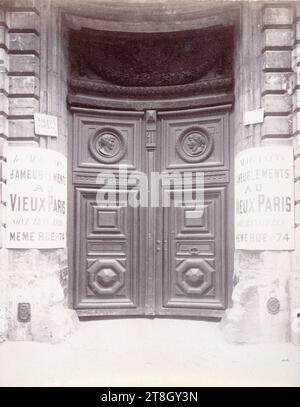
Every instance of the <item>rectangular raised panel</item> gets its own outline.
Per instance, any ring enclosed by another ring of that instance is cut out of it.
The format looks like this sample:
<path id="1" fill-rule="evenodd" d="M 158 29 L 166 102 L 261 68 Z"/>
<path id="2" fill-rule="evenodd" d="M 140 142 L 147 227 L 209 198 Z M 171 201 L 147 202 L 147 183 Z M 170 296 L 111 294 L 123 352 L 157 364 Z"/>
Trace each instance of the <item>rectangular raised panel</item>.
<path id="1" fill-rule="evenodd" d="M 75 189 L 76 195 L 75 201 L 77 221 L 76 226 L 76 259 L 75 263 L 76 271 L 76 286 L 77 300 L 76 309 L 99 309 L 100 314 L 102 309 L 118 309 L 121 314 L 123 310 L 130 309 L 138 310 L 143 306 L 140 302 L 140 293 L 145 282 L 145 276 L 140 275 L 142 261 L 139 255 L 141 251 L 140 228 L 141 230 L 140 210 L 129 207 L 101 207 L 96 201 L 97 189 L 79 187 Z"/>
<path id="2" fill-rule="evenodd" d="M 221 114 L 207 115 L 196 114 L 191 111 L 172 116 L 161 117 L 161 167 L 166 170 L 183 169 L 222 169 L 229 170 L 229 150 L 228 113 Z"/>
<path id="3" fill-rule="evenodd" d="M 165 309 L 179 309 L 181 314 L 188 314 L 192 310 L 199 310 L 207 308 L 214 309 L 223 309 L 225 305 L 226 239 L 226 203 L 226 186 L 206 188 L 204 192 L 204 209 L 201 217 L 198 209 L 196 208 L 170 206 L 172 207 L 163 209 L 163 230 L 164 258 L 161 279 L 162 283 L 161 296 L 161 305 L 158 313 L 163 314 Z M 192 211 L 196 212 L 194 218 L 190 216 Z"/>
<path id="4" fill-rule="evenodd" d="M 94 201 L 87 200 L 85 203 L 87 212 L 87 238 L 102 238 L 109 237 L 114 234 L 120 238 L 125 238 L 126 230 L 126 223 L 124 211 L 119 207 L 115 207 L 111 206 L 107 207 L 100 206 Z"/>
<path id="5" fill-rule="evenodd" d="M 214 236 L 216 218 L 215 213 L 215 201 L 212 199 L 206 199 L 204 205 L 203 209 L 201 212 L 192 208 L 187 207 L 178 212 L 178 221 L 180 224 L 180 230 L 178 230 L 178 236 L 183 237 L 191 233 L 192 233 L 200 238 L 213 238 Z M 205 190 L 203 195 L 207 195 L 207 191 Z"/>
<path id="6" fill-rule="evenodd" d="M 126 249 L 126 242 L 104 242 L 106 241 L 100 242 L 88 241 L 87 244 L 87 255 L 90 256 L 94 256 L 100 253 L 107 256 L 118 253 L 118 254 L 125 255 Z"/>
<path id="7" fill-rule="evenodd" d="M 117 169 L 119 165 L 125 166 L 132 170 L 137 169 L 141 169 L 142 149 L 142 120 L 139 113 L 134 116 L 125 112 L 116 114 L 109 112 L 96 115 L 89 115 L 76 114 L 74 124 L 73 161 L 73 169 L 79 171 L 85 169 L 92 171 L 103 170 L 110 168 Z"/>

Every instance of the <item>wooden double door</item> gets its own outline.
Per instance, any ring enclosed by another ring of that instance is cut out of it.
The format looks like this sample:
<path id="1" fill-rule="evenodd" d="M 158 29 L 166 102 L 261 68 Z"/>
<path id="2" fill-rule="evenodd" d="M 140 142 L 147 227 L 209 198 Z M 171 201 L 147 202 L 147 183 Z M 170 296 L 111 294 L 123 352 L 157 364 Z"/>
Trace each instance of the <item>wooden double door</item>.
<path id="1" fill-rule="evenodd" d="M 230 182 L 230 106 L 167 111 L 154 110 L 136 111 L 120 111 L 73 108 L 72 152 L 71 221 L 72 249 L 74 284 L 74 307 L 80 316 L 111 316 L 134 315 L 157 316 L 220 316 L 227 305 L 230 246 L 230 232 L 228 228 L 231 219 L 229 186 Z M 116 183 L 115 199 L 102 201 L 112 194 L 112 184 L 103 181 L 103 174 L 112 173 Z M 188 190 L 193 200 L 184 199 L 178 204 L 178 197 Z M 136 204 L 124 203 L 124 199 L 130 191 Z M 202 174 L 203 183 L 196 182 L 196 174 Z M 197 196 L 202 196 L 202 205 L 197 205 Z"/>

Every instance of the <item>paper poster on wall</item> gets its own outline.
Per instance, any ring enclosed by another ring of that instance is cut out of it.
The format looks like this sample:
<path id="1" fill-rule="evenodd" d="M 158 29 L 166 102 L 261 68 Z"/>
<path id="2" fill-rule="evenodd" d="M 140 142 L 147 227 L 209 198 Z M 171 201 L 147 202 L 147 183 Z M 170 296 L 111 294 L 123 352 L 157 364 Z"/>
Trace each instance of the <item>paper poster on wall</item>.
<path id="1" fill-rule="evenodd" d="M 288 146 L 278 146 L 274 147 L 263 147 L 247 149 L 238 154 L 235 161 L 235 249 L 254 250 L 292 250 L 294 246 L 294 185 L 293 162 L 293 148 Z"/>
<path id="2" fill-rule="evenodd" d="M 40 148 L 22 147 L 12 147 L 8 149 L 7 157 L 6 220 L 6 248 L 61 248 L 66 247 L 67 187 L 67 167 L 66 158 L 61 154 L 54 151 Z"/>

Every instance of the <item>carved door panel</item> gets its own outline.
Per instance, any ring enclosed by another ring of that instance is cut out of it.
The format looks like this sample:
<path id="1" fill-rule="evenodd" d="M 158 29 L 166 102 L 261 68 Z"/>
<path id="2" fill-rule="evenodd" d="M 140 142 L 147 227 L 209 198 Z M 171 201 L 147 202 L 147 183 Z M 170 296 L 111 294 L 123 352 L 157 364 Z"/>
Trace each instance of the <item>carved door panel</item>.
<path id="1" fill-rule="evenodd" d="M 226 306 L 227 247 L 228 229 L 229 139 L 229 113 L 225 110 L 212 108 L 171 111 L 158 111 L 134 112 L 74 109 L 73 150 L 72 166 L 74 209 L 70 216 L 73 224 L 74 246 L 74 303 L 79 315 L 112 316 L 117 315 L 217 316 Z M 136 171 L 146 173 L 149 182 L 147 193 L 150 205 L 143 207 L 121 206 L 118 199 L 125 196 L 130 189 L 137 186 Z M 153 172 L 179 177 L 188 172 L 191 176 L 188 186 L 183 184 L 174 184 L 163 181 L 159 183 L 160 205 L 152 205 L 153 184 L 150 177 Z M 101 185 L 102 197 L 111 192 L 109 186 L 103 187 L 103 179 L 96 178 L 106 171 L 113 173 L 119 183 L 115 204 L 106 205 L 99 200 L 98 192 Z M 183 195 L 190 190 L 192 196 L 203 190 L 204 200 L 199 208 L 189 201 L 184 201 L 180 207 L 175 200 L 176 194 Z M 119 172 L 119 165 L 126 169 L 130 182 L 125 183 Z M 199 172 L 204 175 L 204 185 L 195 185 L 195 175 Z M 170 206 L 162 206 L 163 196 L 169 196 Z"/>
<path id="2" fill-rule="evenodd" d="M 228 214 L 229 150 L 229 120 L 228 113 L 211 110 L 191 110 L 183 112 L 170 112 L 160 113 L 160 166 L 162 172 L 180 175 L 190 172 L 190 178 L 186 178 L 183 190 L 178 182 L 162 186 L 162 195 L 169 195 L 171 205 L 160 209 L 160 239 L 162 247 L 162 257 L 158 259 L 156 292 L 157 296 L 156 311 L 157 315 L 217 316 L 226 305 L 227 246 L 228 230 Z M 202 188 L 204 203 L 195 207 L 195 198 Z M 192 202 L 187 200 L 178 205 L 175 200 L 176 196 L 183 197 L 184 192 L 187 197 L 193 197 Z M 196 175 L 199 171 L 204 177 L 204 184 L 196 185 Z"/>
<path id="3" fill-rule="evenodd" d="M 126 196 L 129 187 L 122 184 L 119 171 L 120 165 L 127 169 L 129 175 L 136 170 L 143 170 L 143 164 L 145 151 L 142 124 L 143 113 L 102 111 L 84 113 L 80 111 L 74 114 L 73 167 L 73 188 L 75 209 L 73 213 L 75 242 L 74 243 L 75 294 L 74 303 L 79 315 L 137 315 L 144 313 L 146 276 L 144 260 L 141 255 L 144 251 L 144 237 L 145 223 L 144 209 L 120 205 L 119 199 Z M 106 184 L 106 171 L 114 175 L 119 193 L 112 192 L 113 184 Z M 108 205 L 99 198 L 110 195 L 115 202 Z"/>

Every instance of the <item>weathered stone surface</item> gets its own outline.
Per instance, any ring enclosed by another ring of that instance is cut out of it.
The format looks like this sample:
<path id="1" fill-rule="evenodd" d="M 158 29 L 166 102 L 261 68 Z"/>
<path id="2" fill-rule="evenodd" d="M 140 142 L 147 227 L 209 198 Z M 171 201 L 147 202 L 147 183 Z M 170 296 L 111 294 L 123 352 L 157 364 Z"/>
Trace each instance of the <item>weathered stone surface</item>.
<path id="1" fill-rule="evenodd" d="M 10 51 L 28 52 L 32 52 L 39 53 L 40 47 L 40 38 L 34 33 L 12 33 L 10 34 L 10 38 L 9 45 Z"/>
<path id="2" fill-rule="evenodd" d="M 300 203 L 297 203 L 295 206 L 295 224 L 300 226 Z"/>
<path id="3" fill-rule="evenodd" d="M 2 93 L 0 93 L 0 111 L 6 113 L 4 114 L 8 114 L 8 99 L 6 95 Z"/>
<path id="4" fill-rule="evenodd" d="M 4 26 L 0 26 L 0 44 L 5 47 L 8 48 L 9 46 L 9 39 L 6 27 Z"/>
<path id="5" fill-rule="evenodd" d="M 0 156 L 4 157 L 5 156 L 4 151 L 7 146 L 7 142 L 5 138 L 4 140 L 4 138 L 0 136 Z"/>
<path id="6" fill-rule="evenodd" d="M 290 70 L 291 68 L 292 57 L 290 51 L 272 51 L 268 50 L 263 53 L 263 55 L 262 62 L 264 71 L 273 70 Z"/>
<path id="7" fill-rule="evenodd" d="M 0 71 L 0 90 L 6 92 L 4 93 L 8 93 L 9 89 L 9 81 L 7 75 L 8 74 L 4 71 Z"/>
<path id="8" fill-rule="evenodd" d="M 262 128 L 262 136 L 264 137 L 271 136 L 289 137 L 292 133 L 291 118 L 285 116 L 281 117 L 272 116 L 269 116 L 265 117 L 264 122 Z"/>
<path id="9" fill-rule="evenodd" d="M 299 274 L 300 272 L 300 248 L 294 250 L 292 254 L 292 268 L 293 272 Z M 297 301 L 300 301 L 300 295 L 297 296 Z M 299 228 L 298 226 L 297 228 Z"/>
<path id="10" fill-rule="evenodd" d="M 7 137 L 8 135 L 8 122 L 6 117 L 4 116 L 6 115 L 0 115 L 0 135 Z"/>
<path id="11" fill-rule="evenodd" d="M 20 140 L 21 139 L 32 139 L 34 136 L 34 124 L 33 120 L 29 119 L 24 119 L 26 120 L 10 120 L 9 123 L 9 137 L 11 140 L 16 139 Z"/>
<path id="12" fill-rule="evenodd" d="M 295 199 L 296 201 L 300 201 L 300 180 L 297 180 L 297 182 L 295 182 Z"/>
<path id="13" fill-rule="evenodd" d="M 12 29 L 16 29 L 20 30 L 22 29 L 27 30 L 31 30 L 39 32 L 40 30 L 40 20 L 39 16 L 36 12 L 32 11 L 14 11 L 7 13 L 7 23 L 9 28 Z"/>
<path id="14" fill-rule="evenodd" d="M 294 272 L 290 275 L 290 282 L 289 289 L 290 293 L 291 323 L 291 336 L 292 342 L 296 345 L 300 346 L 300 287 L 300 250 L 298 253 L 297 263 L 295 263 L 293 268 Z"/>
<path id="15" fill-rule="evenodd" d="M 10 98 L 9 101 L 9 114 L 15 116 L 23 116 L 32 115 L 39 110 L 39 102 L 37 99 L 33 98 Z"/>
<path id="16" fill-rule="evenodd" d="M 292 29 L 265 29 L 263 35 L 263 47 L 292 47 L 294 38 Z"/>
<path id="17" fill-rule="evenodd" d="M 292 139 L 290 138 L 281 138 L 274 137 L 276 138 L 269 137 L 271 138 L 263 138 L 261 142 L 261 146 L 270 146 L 268 147 L 275 146 L 281 146 L 279 145 L 286 146 L 291 146 L 292 144 Z"/>
<path id="18" fill-rule="evenodd" d="M 293 20 L 293 11 L 291 7 L 280 7 L 273 5 L 271 6 L 267 6 L 264 11 L 264 25 L 285 25 L 292 24 Z"/>
<path id="19" fill-rule="evenodd" d="M 238 281 L 234 289 L 232 297 L 233 301 L 233 307 L 227 310 L 225 315 L 221 323 L 221 327 L 225 337 L 229 342 L 238 343 L 260 343 L 285 342 L 289 340 L 290 336 L 290 325 L 288 285 L 289 278 L 290 264 L 289 253 L 283 252 L 254 252 L 240 251 L 237 255 L 235 274 Z"/>
<path id="20" fill-rule="evenodd" d="M 6 165 L 5 161 L 1 159 L 0 162 L 0 177 L 1 181 L 0 181 L 1 182 L 4 180 L 6 180 L 6 177 L 4 169 L 5 169 Z"/>
<path id="21" fill-rule="evenodd" d="M 282 95 L 277 95 L 269 94 L 265 95 L 262 100 L 262 106 L 264 107 L 266 115 L 267 114 L 289 113 L 291 111 L 292 107 L 292 100 L 291 96 L 286 93 Z"/>
<path id="22" fill-rule="evenodd" d="M 21 116 L 26 115 L 32 115 L 39 110 L 39 102 L 37 99 L 33 98 L 10 98 L 9 101 L 9 114 L 14 116 L 19 115 Z"/>
<path id="23" fill-rule="evenodd" d="M 293 94 L 293 110 L 299 109 L 300 111 L 300 89 L 296 89 Z"/>
<path id="24" fill-rule="evenodd" d="M 34 249 L 25 251 L 19 250 L 9 250 L 9 259 L 8 282 L 10 289 L 10 298 L 8 310 L 8 340 L 30 340 L 58 342 L 64 339 L 74 331 L 78 325 L 77 317 L 75 311 L 67 309 L 64 302 L 65 298 L 63 288 L 60 282 L 59 267 L 59 256 L 55 250 L 39 250 Z M 19 303 L 26 303 L 30 304 L 31 312 L 31 317 L 29 322 L 19 322 L 17 312 Z"/>
<path id="25" fill-rule="evenodd" d="M 300 21 L 296 21 L 298 22 L 295 22 L 295 38 L 298 42 L 300 39 Z"/>
<path id="26" fill-rule="evenodd" d="M 299 134 L 300 128 L 300 111 L 296 111 L 293 115 L 293 129 L 292 131 L 294 135 L 297 133 Z"/>
<path id="27" fill-rule="evenodd" d="M 30 55 L 11 55 L 10 58 L 10 72 L 14 73 L 19 72 L 17 73 L 38 74 L 39 70 L 39 58 L 32 54 Z"/>
<path id="28" fill-rule="evenodd" d="M 10 86 L 10 93 L 13 94 L 26 94 L 39 96 L 39 79 L 34 76 L 10 76 L 9 80 Z"/>
<path id="29" fill-rule="evenodd" d="M 8 70 L 9 62 L 9 58 L 7 53 L 5 49 L 1 48 L 0 49 L 0 71 L 2 72 L 6 72 Z"/>
<path id="30" fill-rule="evenodd" d="M 287 92 L 291 95 L 295 80 L 294 79 L 294 73 L 271 72 L 265 72 L 267 73 L 263 73 L 263 77 L 262 90 L 263 93 L 272 92 L 277 92 L 281 91 L 283 92 Z"/>
<path id="31" fill-rule="evenodd" d="M 56 343 L 60 342 L 64 340 L 73 333 L 79 327 L 79 323 L 77 315 L 75 311 L 70 309 L 66 309 L 62 304 L 57 304 L 46 311 L 45 316 L 45 320 L 40 318 L 37 322 L 33 321 L 32 326 L 32 333 L 34 340 L 41 341 Z"/>
<path id="32" fill-rule="evenodd" d="M 2 9 L 1 7 L 0 12 L 0 21 L 1 23 L 5 23 L 6 21 L 6 14 L 3 7 Z"/>
<path id="33" fill-rule="evenodd" d="M 298 227 L 296 227 L 295 230 L 295 251 L 300 251 L 300 228 Z"/>
<path id="34" fill-rule="evenodd" d="M 8 294 L 7 277 L 7 273 L 6 273 L 8 265 L 7 260 L 7 250 L 3 249 L 0 249 L 0 342 L 4 341 L 7 337 L 8 329 L 7 310 L 8 306 Z"/>
<path id="35" fill-rule="evenodd" d="M 295 161 L 294 172 L 295 178 L 300 179 L 300 157 L 297 157 Z"/>
<path id="36" fill-rule="evenodd" d="M 292 141 L 294 142 L 292 143 L 294 150 L 294 154 L 295 156 L 300 154 L 300 133 L 299 130 L 296 134 L 295 133 Z"/>

